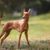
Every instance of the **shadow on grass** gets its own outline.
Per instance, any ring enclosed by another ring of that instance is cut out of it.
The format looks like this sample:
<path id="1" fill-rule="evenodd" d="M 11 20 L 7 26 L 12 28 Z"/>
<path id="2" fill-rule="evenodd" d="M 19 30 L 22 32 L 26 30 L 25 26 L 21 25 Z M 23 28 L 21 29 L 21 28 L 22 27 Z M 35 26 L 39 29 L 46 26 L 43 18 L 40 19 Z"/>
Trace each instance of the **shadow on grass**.
<path id="1" fill-rule="evenodd" d="M 2 46 L 0 44 L 0 50 L 46 50 L 50 50 L 50 40 L 44 40 L 46 41 L 42 40 L 40 41 L 36 40 L 34 41 L 30 41 L 30 47 L 27 46 L 26 42 L 22 41 L 20 49 L 18 49 L 17 43 L 18 44 L 15 40 L 14 42 L 8 41 L 4 42 Z"/>

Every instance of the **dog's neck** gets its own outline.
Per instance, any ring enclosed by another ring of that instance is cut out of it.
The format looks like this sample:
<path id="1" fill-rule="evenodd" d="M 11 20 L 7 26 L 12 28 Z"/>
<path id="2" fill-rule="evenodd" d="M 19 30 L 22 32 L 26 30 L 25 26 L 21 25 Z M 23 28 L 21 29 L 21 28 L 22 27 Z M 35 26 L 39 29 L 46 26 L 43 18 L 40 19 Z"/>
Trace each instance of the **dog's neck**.
<path id="1" fill-rule="evenodd" d="M 24 23 L 28 23 L 29 19 L 29 17 L 25 18 L 26 17 L 21 18 L 24 20 Z"/>

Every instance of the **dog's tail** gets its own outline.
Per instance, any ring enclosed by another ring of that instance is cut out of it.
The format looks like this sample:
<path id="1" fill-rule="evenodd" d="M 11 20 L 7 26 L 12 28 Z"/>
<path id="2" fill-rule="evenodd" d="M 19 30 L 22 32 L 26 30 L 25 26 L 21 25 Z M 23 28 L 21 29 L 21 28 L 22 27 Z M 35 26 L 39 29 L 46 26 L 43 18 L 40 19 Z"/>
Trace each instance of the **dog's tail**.
<path id="1" fill-rule="evenodd" d="M 2 26 L 4 25 L 3 23 Z"/>
<path id="2" fill-rule="evenodd" d="M 4 26 L 4 24 L 1 24 L 0 26 Z"/>

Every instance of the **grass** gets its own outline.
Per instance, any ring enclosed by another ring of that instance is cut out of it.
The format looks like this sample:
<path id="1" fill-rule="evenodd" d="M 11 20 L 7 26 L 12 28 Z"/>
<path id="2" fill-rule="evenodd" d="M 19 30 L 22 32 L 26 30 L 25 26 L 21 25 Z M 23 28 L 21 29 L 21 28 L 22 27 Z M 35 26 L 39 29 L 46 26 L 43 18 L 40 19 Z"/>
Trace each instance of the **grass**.
<path id="1" fill-rule="evenodd" d="M 31 47 L 29 49 L 26 44 L 25 37 L 23 33 L 21 41 L 22 40 L 21 45 L 22 45 L 21 50 L 50 50 L 50 47 L 49 47 L 50 46 L 50 13 L 39 15 L 38 16 L 30 16 L 30 19 L 29 19 L 29 30 L 28 30 L 28 33 L 29 33 L 29 41 L 30 41 Z M 8 48 L 9 50 L 18 50 L 18 48 L 16 48 L 16 46 L 18 42 L 19 32 L 17 32 L 16 30 L 12 30 L 10 34 L 8 37 L 5 41 L 2 47 L 4 47 L 4 48 Z M 3 18 L 3 20 L 2 23 L 4 23 L 11 19 L 8 19 L 5 17 L 6 19 Z M 0 33 L 2 31 L 2 27 L 0 27 Z M 4 49 L 7 50 L 7 49 Z M 5 43 L 7 43 L 5 44 Z M 10 43 L 12 43 L 10 44 Z M 4 45 L 6 45 L 4 46 Z M 12 48 L 14 48 L 12 49 Z M 14 19 L 15 19 L 15 18 Z M 7 20 L 6 20 L 7 19 Z"/>

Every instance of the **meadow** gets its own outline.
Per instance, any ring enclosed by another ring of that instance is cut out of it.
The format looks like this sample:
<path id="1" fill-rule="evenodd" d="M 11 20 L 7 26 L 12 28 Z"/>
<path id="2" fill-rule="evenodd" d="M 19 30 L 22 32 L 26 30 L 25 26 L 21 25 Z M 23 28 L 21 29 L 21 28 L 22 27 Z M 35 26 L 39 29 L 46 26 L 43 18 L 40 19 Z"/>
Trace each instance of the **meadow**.
<path id="1" fill-rule="evenodd" d="M 10 33 L 10 34 L 5 40 L 3 44 L 0 48 L 0 50 L 46 50 L 50 50 L 50 13 L 45 13 L 47 14 L 43 14 L 35 16 L 30 16 L 29 23 L 29 28 L 28 33 L 29 37 L 30 47 L 28 48 L 24 34 L 24 32 L 21 39 L 21 47 L 22 48 L 18 49 L 17 45 L 18 43 L 18 38 L 20 33 L 15 30 L 12 30 Z M 16 18 L 11 19 L 7 17 L 4 17 L 2 20 L 2 24 L 4 24 L 8 21 L 12 20 L 16 20 Z M 0 26 L 0 32 L 2 32 L 2 26 Z"/>

